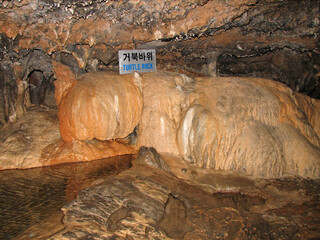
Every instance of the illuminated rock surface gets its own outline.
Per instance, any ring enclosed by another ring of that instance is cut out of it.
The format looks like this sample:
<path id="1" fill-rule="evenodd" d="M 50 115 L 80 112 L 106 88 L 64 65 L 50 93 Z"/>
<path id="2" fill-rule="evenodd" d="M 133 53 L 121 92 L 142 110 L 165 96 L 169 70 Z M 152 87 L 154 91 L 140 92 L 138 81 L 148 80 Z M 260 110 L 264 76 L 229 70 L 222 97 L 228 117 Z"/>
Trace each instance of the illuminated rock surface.
<path id="1" fill-rule="evenodd" d="M 125 75 L 123 76 L 110 72 L 88 73 L 71 83 L 68 79 L 65 92 L 61 78 L 57 84 L 61 86 L 56 98 L 59 103 L 58 110 L 62 142 L 56 130 L 57 121 L 51 122 L 56 133 L 51 135 L 49 130 L 41 131 L 42 124 L 35 122 L 30 125 L 24 124 L 31 128 L 36 128 L 33 138 L 33 129 L 22 139 L 16 137 L 9 141 L 17 133 L 13 129 L 3 134 L 2 152 L 2 168 L 23 168 L 48 165 L 64 162 L 86 161 L 118 155 L 135 153 L 140 146 L 153 147 L 159 152 L 180 155 L 189 162 L 203 168 L 230 170 L 258 177 L 271 178 L 295 175 L 312 178 L 319 178 L 320 172 L 319 109 L 319 101 L 305 96 L 293 93 L 290 89 L 282 84 L 265 79 L 206 77 L 192 78 L 182 74 L 160 71 L 155 73 Z M 22 124 L 18 123 L 12 127 L 21 132 Z M 16 150 L 11 149 L 22 144 L 21 140 L 24 144 Z M 137 134 L 132 141 L 130 139 L 131 134 Z M 34 140 L 37 148 L 31 147 Z M 47 122 L 38 118 L 38 122 Z M 14 156 L 12 161 L 9 156 Z M 132 146 L 127 145 L 131 141 Z"/>
<path id="2" fill-rule="evenodd" d="M 62 97 L 58 106 L 58 113 L 60 125 L 60 131 L 62 139 L 67 142 L 74 140 L 90 140 L 94 139 L 103 140 L 108 140 L 127 137 L 131 133 L 139 123 L 142 110 L 142 97 L 138 85 L 135 85 L 133 75 L 122 75 L 112 72 L 99 72 L 97 73 L 88 73 L 80 77 L 67 91 L 65 97 Z"/>
<path id="3" fill-rule="evenodd" d="M 138 133 L 138 146 L 146 146 L 153 147 L 159 151 L 174 154 L 179 153 L 190 162 L 204 168 L 233 170 L 255 176 L 264 177 L 277 177 L 295 174 L 306 177 L 316 178 L 320 176 L 320 163 L 319 117 L 320 108 L 319 101 L 301 95 L 295 94 L 286 86 L 265 79 L 235 78 L 223 78 L 215 77 L 190 79 L 186 76 L 172 73 L 157 72 L 142 75 L 144 107 Z"/>
<path id="4" fill-rule="evenodd" d="M 294 174 L 306 177 L 316 178 L 320 176 L 320 133 L 318 128 L 319 118 L 315 118 L 319 112 L 319 101 L 312 100 L 304 96 L 296 96 L 290 89 L 278 83 L 263 79 L 237 78 L 216 78 L 197 78 L 195 82 L 195 96 L 191 94 L 190 107 L 185 111 L 178 130 L 177 139 L 181 154 L 191 162 L 195 162 L 200 167 L 216 169 L 234 170 L 256 176 L 265 177 L 276 177 Z M 300 107 L 296 104 L 299 99 L 305 99 L 304 105 Z M 304 108 L 309 109 L 310 113 L 305 112 Z"/>
<path id="5" fill-rule="evenodd" d="M 39 108 L 32 109 L 15 123 L 8 124 L 2 131 L 0 135 L 1 142 L 0 147 L 0 169 L 31 168 L 69 162 L 87 161 L 121 155 L 136 153 L 136 149 L 125 142 L 121 141 L 100 141 L 96 140 L 88 141 L 75 141 L 71 143 L 65 143 L 61 140 L 61 136 L 59 130 L 59 123 L 56 110 Z"/>
<path id="6" fill-rule="evenodd" d="M 64 0 L 46 1 L 39 0 L 17 1 L 0 1 L 0 126 L 19 121 L 31 106 L 44 104 L 51 108 L 59 105 L 60 131 L 64 141 L 70 143 L 64 145 L 58 141 L 48 141 L 35 150 L 39 156 L 40 149 L 52 149 L 44 154 L 53 163 L 64 161 L 55 149 L 60 151 L 62 145 L 68 153 L 68 160 L 90 160 L 102 156 L 109 156 L 118 148 L 128 152 L 121 142 L 116 148 L 109 147 L 109 154 L 101 154 L 100 145 L 90 154 L 92 142 L 83 144 L 82 140 L 109 140 L 126 137 L 134 131 L 139 137 L 131 142 L 137 147 L 145 146 L 154 147 L 160 152 L 180 154 L 186 159 L 200 166 L 215 169 L 231 169 L 260 177 L 274 177 L 293 174 L 314 178 L 319 177 L 319 102 L 296 94 L 298 92 L 320 99 L 319 11 L 319 2 L 311 0 L 296 1 L 284 0 L 267 1 L 247 0 L 226 1 L 180 0 L 156 1 L 89 1 L 85 0 L 77 1 Z M 102 88 L 105 78 L 94 73 L 118 69 L 117 51 L 125 49 L 155 49 L 157 54 L 157 69 L 186 73 L 191 77 L 202 76 L 223 77 L 234 76 L 267 78 L 286 84 L 294 93 L 276 84 L 251 82 L 243 79 L 221 81 L 222 85 L 217 88 L 213 79 L 203 84 L 178 74 L 159 73 L 141 82 L 125 77 L 108 78 L 114 89 Z M 40 158 L 36 157 L 22 165 L 23 160 L 16 160 L 18 167 L 36 166 Z M 16 165 L 7 162 L 3 168 Z M 84 149 L 81 154 L 75 149 Z M 54 93 L 57 104 L 52 100 Z M 6 154 L 16 154 L 5 150 Z"/>
<path id="7" fill-rule="evenodd" d="M 139 146 L 147 146 L 155 149 L 143 148 L 134 168 L 116 177 L 99 179 L 91 185 L 102 185 L 82 191 L 76 200 L 65 207 L 65 230 L 55 235 L 56 239 L 87 238 L 113 238 L 240 239 L 319 239 L 319 182 L 305 178 L 319 178 L 319 144 L 320 120 L 319 101 L 320 95 L 319 2 L 312 0 L 237 0 L 233 1 L 179 0 L 154 1 L 144 0 L 115 1 L 61 0 L 2 0 L 0 6 L 0 128 L 0 168 L 27 168 L 73 161 L 87 161 L 119 154 L 136 153 Z M 115 89 L 100 89 L 101 81 L 94 77 L 96 71 L 118 71 L 117 51 L 125 49 L 151 49 L 157 51 L 157 69 L 185 73 L 189 76 L 159 72 L 140 82 L 129 80 L 130 84 L 110 80 Z M 0 199 L 8 209 L 19 208 L 23 189 L 33 178 L 19 179 L 19 173 L 3 170 Z M 53 191 L 51 199 L 55 199 L 55 185 L 44 175 L 38 175 L 32 186 L 43 185 L 43 189 L 31 188 L 24 194 L 26 200 L 34 197 L 34 202 L 28 203 L 17 223 L 28 221 L 32 215 L 38 216 L 39 211 L 28 214 L 33 206 L 46 206 L 36 197 L 47 190 Z M 60 219 L 45 214 L 39 226 L 33 226 L 17 239 L 51 236 L 56 225 L 61 229 Z M 57 178 L 57 186 L 78 189 L 75 176 L 78 171 L 73 171 L 71 181 Z M 182 155 L 186 162 L 182 163 L 179 157 L 169 157 L 174 160 L 164 164 L 162 158 L 153 150 Z M 139 93 L 127 89 L 123 98 L 118 98 L 120 118 L 117 114 L 117 96 L 123 95 L 123 86 L 133 86 Z M 63 142 L 60 135 L 56 111 L 49 110 L 59 106 Z M 169 173 L 140 164 L 142 162 L 161 168 L 171 167 Z M 8 215 L 2 210 L 0 218 L 6 215 L 11 225 L 18 214 Z M 282 85 L 248 77 L 270 79 L 283 83 Z M 95 101 L 106 100 L 107 110 Z M 287 175 L 299 175 L 291 178 L 268 179 Z M 16 189 L 18 199 L 8 201 Z M 46 110 L 40 110 L 33 105 L 47 105 Z M 212 78 L 192 79 L 198 77 L 237 77 L 233 78 Z M 5 223 L 2 228 L 11 232 L 10 225 Z M 94 170 L 99 175 L 103 171 L 98 165 Z M 86 77 L 97 82 L 89 86 Z M 101 90 L 96 99 L 91 93 Z M 44 235 L 35 235 L 34 227 Z M 257 178 L 240 176 L 240 172 Z M 19 230 L 21 226 L 16 224 L 13 231 Z M 96 117 L 103 119 L 99 124 Z M 42 230 L 53 229 L 51 233 Z"/>
<path id="8" fill-rule="evenodd" d="M 182 109 L 187 107 L 185 101 L 187 89 L 182 88 L 188 81 L 193 81 L 186 76 L 175 73 L 165 72 L 158 72 L 156 73 L 150 73 L 142 74 L 142 89 L 144 106 L 138 132 L 138 146 L 146 146 L 155 147 L 160 152 L 167 152 L 177 154 L 179 154 L 176 139 L 176 133 L 182 114 Z"/>
<path id="9" fill-rule="evenodd" d="M 44 147 L 61 138 L 59 131 L 59 124 L 56 111 L 48 109 L 36 109 L 35 111 L 31 111 L 18 120 L 18 121 L 7 126 L 1 131 L 0 137 L 1 141 L 0 148 L 0 169 L 23 168 L 28 168 L 42 166 L 40 161 L 42 150 Z"/>

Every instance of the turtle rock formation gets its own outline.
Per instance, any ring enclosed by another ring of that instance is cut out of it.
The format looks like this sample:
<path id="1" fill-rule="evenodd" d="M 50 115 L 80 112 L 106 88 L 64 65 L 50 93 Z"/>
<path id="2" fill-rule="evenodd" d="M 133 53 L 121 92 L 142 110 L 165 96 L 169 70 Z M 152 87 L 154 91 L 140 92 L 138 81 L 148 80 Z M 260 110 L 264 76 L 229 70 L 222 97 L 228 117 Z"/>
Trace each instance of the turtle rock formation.
<path id="1" fill-rule="evenodd" d="M 104 140 L 111 140 L 115 138 L 124 138 L 139 124 L 137 132 L 137 146 L 154 147 L 158 151 L 182 156 L 190 162 L 204 168 L 232 170 L 259 177 L 273 178 L 296 174 L 305 177 L 316 178 L 320 177 L 320 140 L 319 123 L 320 101 L 294 93 L 287 87 L 282 84 L 265 79 L 216 77 L 199 77 L 194 79 L 182 74 L 160 71 L 155 73 L 135 74 L 124 77 L 111 72 L 85 74 L 65 96 L 69 104 L 63 105 L 61 101 L 58 107 L 61 136 L 66 141 L 71 141 L 72 137 L 66 137 L 68 132 L 75 139 L 82 140 L 90 140 L 94 137 Z M 141 96 L 137 86 L 126 89 L 121 84 L 121 92 L 118 87 L 125 79 L 129 79 L 141 86 Z M 123 96 L 123 101 L 116 100 L 119 96 Z M 101 135 L 111 132 L 115 135 Z M 100 134 L 95 136 L 90 131 Z M 86 95 L 91 99 L 86 101 Z M 100 84 L 96 84 L 98 78 Z"/>
<path id="2" fill-rule="evenodd" d="M 204 168 L 232 170 L 254 176 L 269 178 L 296 175 L 312 178 L 318 178 L 320 169 L 319 111 L 320 105 L 319 101 L 293 92 L 288 87 L 270 80 L 249 78 L 207 77 L 192 78 L 182 74 L 160 71 L 155 73 L 135 74 L 122 76 L 112 72 L 86 73 L 76 80 L 70 72 L 63 73 L 60 65 L 59 78 L 55 83 L 61 136 L 63 140 L 48 138 L 46 144 L 36 150 L 42 149 L 41 158 L 36 153 L 33 160 L 29 157 L 28 164 L 17 163 L 16 167 L 30 167 L 47 165 L 63 162 L 93 160 L 117 155 L 135 153 L 137 148 L 143 146 L 152 147 L 163 153 L 179 155 L 190 162 Z M 11 150 L 6 150 L 9 134 L 3 134 L 3 151 L 12 154 Z M 135 129 L 136 139 L 133 146 L 128 146 L 130 135 Z M 15 160 L 10 164 L 1 164 L 6 168 L 13 168 Z M 10 140 L 11 148 L 18 142 Z M 3 159 L 10 159 L 5 153 Z M 32 123 L 30 127 L 39 125 Z"/>
<path id="3" fill-rule="evenodd" d="M 320 62 L 319 41 L 320 23 L 319 19 L 320 5 L 318 0 L 221 0 L 217 1 L 201 0 L 78 0 L 0 0 L 0 169 L 37 167 L 66 162 L 87 161 L 125 154 L 139 154 L 131 169 L 117 176 L 100 178 L 90 186 L 98 185 L 80 192 L 75 200 L 64 207 L 64 229 L 50 237 L 54 239 L 319 239 L 319 184 L 316 179 L 320 177 L 320 102 Z M 118 75 L 118 51 L 126 49 L 156 49 L 157 72 L 122 76 Z M 76 185 L 76 175 L 70 185 Z M 36 237 L 27 233 L 27 238 Z"/>

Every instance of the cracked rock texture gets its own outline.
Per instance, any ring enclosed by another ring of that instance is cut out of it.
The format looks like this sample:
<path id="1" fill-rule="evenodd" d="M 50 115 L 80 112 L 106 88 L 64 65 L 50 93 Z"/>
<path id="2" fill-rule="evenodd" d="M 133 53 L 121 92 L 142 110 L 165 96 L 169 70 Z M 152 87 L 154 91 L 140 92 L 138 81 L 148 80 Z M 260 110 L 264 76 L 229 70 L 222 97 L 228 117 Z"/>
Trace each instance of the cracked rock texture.
<path id="1" fill-rule="evenodd" d="M 319 208 L 317 201 L 319 194 L 319 182 L 297 178 L 290 178 L 279 180 L 264 180 L 252 179 L 237 175 L 191 167 L 185 162 L 166 156 L 164 157 L 172 172 L 163 171 L 134 161 L 132 168 L 114 177 L 101 179 L 97 182 L 98 186 L 80 191 L 75 200 L 66 205 L 63 210 L 65 216 L 63 220 L 65 228 L 54 235 L 49 239 L 204 239 L 311 239 L 319 237 Z"/>
<path id="2" fill-rule="evenodd" d="M 1 125 L 8 121 L 14 121 L 25 113 L 30 104 L 44 104 L 52 106 L 53 85 L 54 77 L 52 67 L 53 60 L 69 66 L 77 77 L 86 72 L 110 69 L 117 70 L 117 53 L 118 49 L 153 48 L 157 50 L 158 69 L 165 69 L 191 72 L 195 75 L 260 77 L 269 78 L 284 83 L 294 90 L 316 98 L 320 98 L 319 75 L 319 1 L 307 0 L 300 1 L 280 0 L 248 0 L 226 1 L 188 0 L 149 1 L 145 0 L 95 1 L 83 0 L 79 1 L 63 0 L 0 0 L 0 66 L 1 102 L 4 108 L 0 121 Z"/>

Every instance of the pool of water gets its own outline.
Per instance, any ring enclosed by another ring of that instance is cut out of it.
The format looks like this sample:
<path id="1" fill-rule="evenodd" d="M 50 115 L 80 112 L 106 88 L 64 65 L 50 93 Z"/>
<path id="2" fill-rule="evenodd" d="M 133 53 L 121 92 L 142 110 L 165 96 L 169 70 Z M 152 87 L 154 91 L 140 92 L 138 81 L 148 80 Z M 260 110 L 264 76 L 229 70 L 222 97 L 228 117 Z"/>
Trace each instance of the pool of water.
<path id="1" fill-rule="evenodd" d="M 116 157 L 88 162 L 62 164 L 48 167 L 28 169 L 26 170 L 6 170 L 0 171 L 0 239 L 44 239 L 63 228 L 61 207 L 75 198 L 79 190 L 92 186 L 99 179 L 118 174 L 122 171 L 131 167 L 131 163 L 134 157 L 130 155 Z"/>

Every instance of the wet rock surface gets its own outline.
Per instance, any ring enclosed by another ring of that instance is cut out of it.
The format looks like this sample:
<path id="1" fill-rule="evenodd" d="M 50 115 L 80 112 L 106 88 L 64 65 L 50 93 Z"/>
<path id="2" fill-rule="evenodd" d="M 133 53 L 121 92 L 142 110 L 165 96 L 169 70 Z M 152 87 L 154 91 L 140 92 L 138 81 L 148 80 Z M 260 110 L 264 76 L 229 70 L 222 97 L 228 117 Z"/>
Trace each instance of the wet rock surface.
<path id="1" fill-rule="evenodd" d="M 0 239 L 46 239 L 56 232 L 64 228 L 61 220 L 63 216 L 61 209 L 67 202 L 71 201 L 76 197 L 79 190 L 90 187 L 94 181 L 106 176 L 115 175 L 122 171 L 131 167 L 133 158 L 130 154 L 125 156 L 117 157 L 89 162 L 62 164 L 49 167 L 28 169 L 26 170 L 12 170 L 0 171 L 0 207 L 1 211 L 0 220 Z"/>
<path id="2" fill-rule="evenodd" d="M 169 156 L 164 156 L 167 163 L 173 171 L 167 172 L 136 162 L 132 168 L 114 177 L 100 181 L 98 186 L 81 191 L 76 199 L 63 208 L 65 229 L 50 238 L 51 239 L 75 239 L 79 238 L 112 239 L 272 239 L 310 239 L 320 237 L 319 226 L 320 222 L 318 201 L 320 196 L 320 188 L 319 181 L 296 178 L 289 178 L 269 180 L 254 179 L 225 172 L 219 172 L 192 167 L 183 161 L 171 161 Z M 230 182 L 223 187 L 218 187 L 219 183 L 223 185 L 225 176 Z M 210 176 L 216 179 L 210 183 L 205 176 Z"/>
<path id="3" fill-rule="evenodd" d="M 169 170 L 168 166 L 167 165 L 162 156 L 158 153 L 156 149 L 152 147 L 141 147 L 139 150 L 136 162 L 139 162 L 144 163 L 151 166 L 155 168 L 167 170 Z"/>

